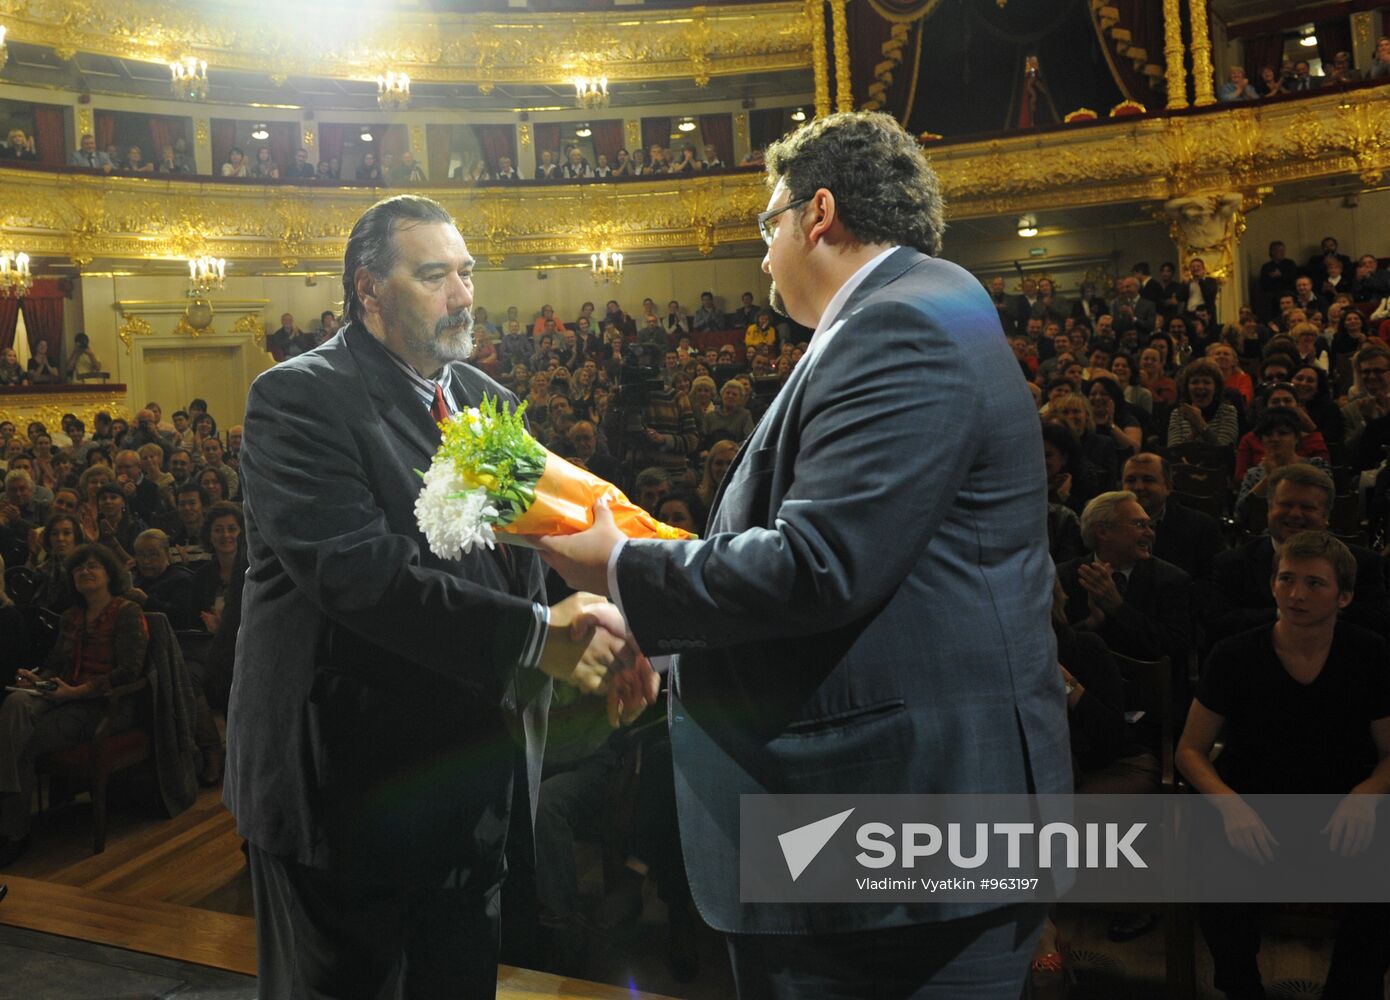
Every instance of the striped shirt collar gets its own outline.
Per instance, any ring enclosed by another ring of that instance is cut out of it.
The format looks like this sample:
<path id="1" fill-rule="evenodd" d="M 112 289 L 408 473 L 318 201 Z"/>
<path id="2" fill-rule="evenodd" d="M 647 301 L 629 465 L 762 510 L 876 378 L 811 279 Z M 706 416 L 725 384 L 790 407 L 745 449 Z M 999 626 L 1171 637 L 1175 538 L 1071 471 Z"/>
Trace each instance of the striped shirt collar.
<path id="1" fill-rule="evenodd" d="M 451 412 L 455 410 L 454 398 L 451 390 L 453 377 L 450 363 L 443 364 L 437 378 L 429 378 L 422 375 L 393 352 L 375 336 L 367 331 L 369 339 L 380 347 L 387 358 L 404 374 L 416 396 L 420 399 L 427 411 L 432 409 L 436 395 L 436 385 L 441 389 Z"/>

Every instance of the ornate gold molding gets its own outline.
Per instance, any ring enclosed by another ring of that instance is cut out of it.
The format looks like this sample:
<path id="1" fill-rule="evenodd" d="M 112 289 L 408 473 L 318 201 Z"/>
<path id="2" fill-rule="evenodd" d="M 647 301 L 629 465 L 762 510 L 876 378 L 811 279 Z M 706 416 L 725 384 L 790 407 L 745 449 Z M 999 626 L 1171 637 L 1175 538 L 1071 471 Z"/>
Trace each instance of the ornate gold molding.
<path id="1" fill-rule="evenodd" d="M 153 335 L 154 331 L 152 325 L 137 314 L 126 314 L 122 324 L 118 329 L 118 336 L 125 347 L 128 355 L 133 352 L 134 337 Z"/>
<path id="2" fill-rule="evenodd" d="M 0 398 L 0 420 L 9 420 L 21 428 L 36 419 L 52 429 L 58 427 L 64 414 L 73 413 L 89 428 L 93 427 L 96 412 L 105 412 L 116 418 L 130 419 L 125 388 L 122 384 L 122 393 L 45 393 L 41 395 L 7 395 Z"/>
<path id="3" fill-rule="evenodd" d="M 266 336 L 266 326 L 257 314 L 249 313 L 237 319 L 231 327 L 231 333 L 250 333 L 257 346 L 261 350 L 265 350 Z"/>
<path id="4" fill-rule="evenodd" d="M 1186 91 L 1186 70 L 1184 62 L 1184 50 L 1181 25 L 1181 0 L 1163 0 L 1165 44 L 1164 52 L 1166 68 L 1167 108 L 1173 110 L 1187 108 Z"/>
<path id="5" fill-rule="evenodd" d="M 942 181 L 950 217 L 962 218 L 1123 202 L 1160 202 L 1210 191 L 1240 191 L 1248 198 L 1260 187 L 1328 177 L 1356 177 L 1371 186 L 1390 173 L 1390 90 L 1387 86 L 1171 118 L 1113 119 L 1080 130 L 983 142 L 931 145 L 928 154 Z M 0 169 L 0 232 L 19 236 L 30 256 L 178 261 L 194 252 L 206 252 L 235 262 L 340 261 L 350 226 L 383 192 L 365 188 L 262 187 Z M 711 252 L 716 246 L 757 240 L 754 218 L 767 201 L 764 177 L 754 172 L 610 184 L 418 189 L 451 210 L 474 253 L 496 265 L 509 258 L 583 253 L 618 247 L 625 251 L 689 249 Z"/>
<path id="6" fill-rule="evenodd" d="M 1211 58 L 1211 45 L 1207 11 L 1208 0 L 1188 0 L 1192 41 L 1192 72 L 1194 87 L 1194 107 L 1204 107 L 1215 103 L 1213 68 Z"/>
<path id="7" fill-rule="evenodd" d="M 825 0 L 805 0 L 805 20 L 811 37 L 816 117 L 821 117 L 830 114 L 832 110 L 830 91 L 828 55 L 824 19 Z"/>
<path id="8" fill-rule="evenodd" d="M 227 0 L 199 5 L 197 12 L 157 0 L 60 0 L 0 0 L 0 10 L 13 40 L 52 47 L 66 60 L 78 51 L 160 63 L 185 55 L 207 60 L 212 67 L 266 73 L 277 80 L 290 74 L 331 78 L 372 79 L 385 67 L 408 73 L 413 81 L 491 86 L 500 83 L 568 84 L 585 67 L 601 63 L 610 81 L 694 78 L 700 84 L 715 76 L 803 69 L 810 61 L 810 37 L 802 3 L 788 2 L 671 11 L 627 7 L 601 12 L 454 14 L 365 7 L 349 18 L 337 9 L 298 1 L 280 17 L 264 17 L 264 7 L 252 0 Z"/>
<path id="9" fill-rule="evenodd" d="M 830 0 L 832 15 L 832 26 L 834 37 L 834 51 L 836 78 L 836 111 L 847 112 L 854 110 L 852 88 L 852 81 L 847 21 L 847 0 Z"/>

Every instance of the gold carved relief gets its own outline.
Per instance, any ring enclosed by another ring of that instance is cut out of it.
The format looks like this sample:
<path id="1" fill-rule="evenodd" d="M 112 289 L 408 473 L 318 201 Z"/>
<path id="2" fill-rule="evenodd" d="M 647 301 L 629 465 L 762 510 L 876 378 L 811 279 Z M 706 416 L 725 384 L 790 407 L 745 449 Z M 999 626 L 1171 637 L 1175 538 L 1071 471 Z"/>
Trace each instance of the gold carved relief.
<path id="1" fill-rule="evenodd" d="M 231 333 L 250 333 L 259 350 L 265 350 L 266 336 L 266 326 L 257 314 L 249 313 L 235 320 L 231 327 Z"/>
<path id="2" fill-rule="evenodd" d="M 132 353 L 134 338 L 138 336 L 151 336 L 154 332 L 152 326 L 145 320 L 139 316 L 134 314 L 125 315 L 124 323 L 118 328 L 118 337 L 124 345 L 128 354 Z"/>

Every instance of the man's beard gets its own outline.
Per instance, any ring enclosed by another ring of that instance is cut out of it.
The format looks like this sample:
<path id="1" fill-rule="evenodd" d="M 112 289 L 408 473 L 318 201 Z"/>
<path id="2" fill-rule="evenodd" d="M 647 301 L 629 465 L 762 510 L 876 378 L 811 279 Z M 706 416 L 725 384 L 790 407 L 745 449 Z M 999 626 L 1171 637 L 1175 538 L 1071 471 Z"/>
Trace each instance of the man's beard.
<path id="1" fill-rule="evenodd" d="M 411 330 L 405 334 L 406 345 L 409 349 L 442 364 L 466 360 L 472 355 L 474 348 L 473 330 L 474 321 L 470 310 L 464 309 L 441 318 L 430 336 L 421 335 Z"/>
<path id="2" fill-rule="evenodd" d="M 774 278 L 770 285 L 769 299 L 770 307 L 779 315 L 785 318 L 790 318 L 782 296 Z"/>

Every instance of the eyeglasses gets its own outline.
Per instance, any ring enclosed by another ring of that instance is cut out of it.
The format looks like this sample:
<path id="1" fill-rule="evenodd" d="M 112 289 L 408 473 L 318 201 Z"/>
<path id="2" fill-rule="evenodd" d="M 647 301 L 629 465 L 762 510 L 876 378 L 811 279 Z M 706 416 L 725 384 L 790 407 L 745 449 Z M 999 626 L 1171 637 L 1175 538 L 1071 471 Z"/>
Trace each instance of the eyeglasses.
<path id="1" fill-rule="evenodd" d="M 766 211 L 757 215 L 757 222 L 760 234 L 765 243 L 770 246 L 776 234 L 776 227 L 768 228 L 768 222 L 773 218 L 782 213 L 805 204 L 812 199 L 808 197 L 794 200 L 779 208 Z"/>

